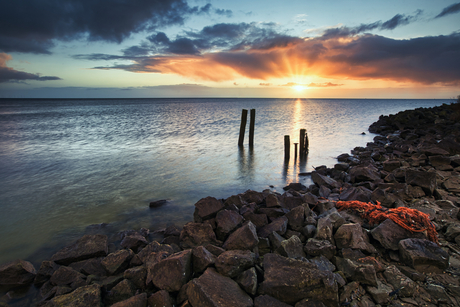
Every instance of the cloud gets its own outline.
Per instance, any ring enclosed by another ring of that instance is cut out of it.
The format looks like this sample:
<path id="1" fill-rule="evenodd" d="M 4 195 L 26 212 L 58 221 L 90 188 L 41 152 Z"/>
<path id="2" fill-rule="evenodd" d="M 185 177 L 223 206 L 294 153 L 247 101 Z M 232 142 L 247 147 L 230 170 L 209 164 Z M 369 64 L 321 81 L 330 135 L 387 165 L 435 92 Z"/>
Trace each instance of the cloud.
<path id="1" fill-rule="evenodd" d="M 442 12 L 435 17 L 436 18 L 444 17 L 444 16 L 460 12 L 460 3 L 455 3 L 457 4 L 453 4 L 443 9 Z"/>
<path id="2" fill-rule="evenodd" d="M 11 55 L 4 53 L 0 53 L 0 83 L 11 82 L 22 82 L 28 80 L 44 81 L 61 80 L 61 78 L 53 76 L 41 76 L 38 74 L 33 74 L 25 72 L 15 70 L 11 68 L 6 65 L 7 62 L 12 59 Z"/>
<path id="3" fill-rule="evenodd" d="M 273 84 L 271 83 L 259 83 L 260 86 L 270 86 Z"/>
<path id="4" fill-rule="evenodd" d="M 158 28 L 173 25 L 181 25 L 187 17 L 193 14 L 201 14 L 208 13 L 213 8 L 209 4 L 203 7 L 190 7 L 185 0 L 167 0 L 155 1 L 133 0 L 81 0 L 77 1 L 71 0 L 50 0 L 46 1 L 26 0 L 19 1 L 3 1 L 0 13 L 0 27 L 2 31 L 0 35 L 0 51 L 7 52 L 24 52 L 49 54 L 55 40 L 68 40 L 85 38 L 91 41 L 102 41 L 119 43 L 134 33 L 145 30 L 154 31 Z M 215 11 L 219 14 L 231 12 Z"/>

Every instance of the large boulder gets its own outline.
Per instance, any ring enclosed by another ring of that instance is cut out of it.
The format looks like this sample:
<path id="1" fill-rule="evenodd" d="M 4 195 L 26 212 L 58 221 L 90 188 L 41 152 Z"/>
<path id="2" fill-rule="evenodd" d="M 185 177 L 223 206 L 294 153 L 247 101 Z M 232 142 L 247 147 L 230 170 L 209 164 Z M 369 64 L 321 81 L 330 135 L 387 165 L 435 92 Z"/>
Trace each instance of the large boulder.
<path id="1" fill-rule="evenodd" d="M 52 256 L 51 260 L 58 264 L 67 265 L 73 262 L 79 261 L 91 258 L 100 257 L 105 257 L 108 253 L 108 239 L 106 235 L 99 235 L 86 235 L 77 240 L 75 243 L 62 249 Z"/>
<path id="2" fill-rule="evenodd" d="M 216 218 L 216 234 L 219 240 L 224 240 L 228 235 L 230 233 L 243 221 L 243 217 L 238 213 L 234 211 L 228 210 L 222 210 L 217 213 Z"/>
<path id="3" fill-rule="evenodd" d="M 269 253 L 264 256 L 263 265 L 265 271 L 264 276 L 264 280 L 260 286 L 260 293 L 269 295 L 287 304 L 294 304 L 303 299 L 308 298 L 318 300 L 327 306 L 334 307 L 338 306 L 338 286 L 332 272 L 328 271 L 322 271 L 314 264 L 309 262 L 285 258 L 279 255 Z"/>
<path id="4" fill-rule="evenodd" d="M 77 307 L 98 306 L 102 306 L 101 301 L 101 290 L 99 285 L 93 284 L 94 285 L 85 286 L 81 287 L 70 293 L 52 298 L 50 306 L 58 306 Z"/>
<path id="5" fill-rule="evenodd" d="M 203 272 L 207 269 L 206 268 L 214 264 L 215 262 L 216 257 L 205 248 L 205 247 L 202 246 L 198 246 L 192 249 L 192 260 L 193 268 L 194 272 L 199 272 L 197 273 Z"/>
<path id="6" fill-rule="evenodd" d="M 369 239 L 367 234 L 363 229 L 360 224 L 353 224 L 344 224 L 339 227 L 334 236 L 335 241 L 337 248 L 341 249 L 344 248 L 358 249 L 372 253 L 376 252 L 375 248 L 369 243 Z"/>
<path id="7" fill-rule="evenodd" d="M 373 265 L 369 264 L 364 264 L 353 261 L 352 260 L 339 257 L 335 257 L 335 262 L 338 270 L 342 271 L 347 279 L 371 286 L 377 286 L 377 278 L 375 269 Z"/>
<path id="8" fill-rule="evenodd" d="M 189 283 L 186 291 L 189 303 L 193 307 L 249 307 L 253 306 L 253 302 L 250 296 L 241 289 L 235 281 L 228 277 L 223 276 L 219 274 L 212 268 L 208 268 L 203 275 L 194 279 Z"/>
<path id="9" fill-rule="evenodd" d="M 385 269 L 384 274 L 386 280 L 395 290 L 399 290 L 398 296 L 406 297 L 410 297 L 414 294 L 416 287 L 416 283 L 412 280 L 406 276 L 394 265 L 390 265 Z"/>
<path id="10" fill-rule="evenodd" d="M 191 274 L 191 264 L 192 250 L 186 250 L 172 255 L 167 258 L 160 261 L 154 265 L 153 269 L 153 273 L 152 282 L 157 288 L 171 292 L 179 291 L 181 287 L 189 281 Z"/>
<path id="11" fill-rule="evenodd" d="M 85 285 L 85 281 L 86 277 L 82 274 L 69 267 L 63 266 L 61 266 L 54 272 L 50 279 L 51 284 L 58 286 L 64 286 L 69 285 L 74 289 L 78 287 L 78 286 Z"/>
<path id="12" fill-rule="evenodd" d="M 230 250 L 232 251 L 227 251 L 218 256 L 215 262 L 216 270 L 221 274 L 228 277 L 233 278 L 237 276 L 254 265 L 255 259 L 255 254 L 247 250 Z"/>
<path id="13" fill-rule="evenodd" d="M 0 266 L 0 286 L 17 286 L 26 285 L 34 281 L 36 274 L 36 270 L 33 265 L 33 264 L 27 261 L 21 260 L 16 260 L 11 262 L 10 262 Z"/>
<path id="14" fill-rule="evenodd" d="M 325 186 L 331 189 L 338 188 L 342 185 L 335 180 L 327 176 L 322 175 L 319 173 L 315 171 L 313 171 L 311 175 L 311 177 L 313 181 L 318 187 Z"/>
<path id="15" fill-rule="evenodd" d="M 386 219 L 386 220 L 376 227 L 372 229 L 370 233 L 375 240 L 379 241 L 382 246 L 387 249 L 398 251 L 399 249 L 399 242 L 407 238 L 426 238 L 426 234 L 419 232 L 412 232 L 400 226 L 394 222 L 390 219 Z"/>
<path id="16" fill-rule="evenodd" d="M 433 192 L 436 187 L 436 173 L 434 172 L 419 171 L 417 170 L 407 169 L 405 173 L 405 178 L 406 184 L 418 186 L 422 188 L 428 195 L 432 195 Z"/>
<path id="17" fill-rule="evenodd" d="M 111 306 L 112 307 L 147 307 L 147 294 L 145 293 L 141 293 L 130 298 L 116 303 Z M 171 307 L 169 306 L 164 306 L 167 307 Z M 155 305 L 150 305 L 153 306 Z"/>
<path id="18" fill-rule="evenodd" d="M 329 260 L 333 258 L 336 252 L 336 246 L 331 243 L 330 241 L 326 240 L 318 240 L 314 238 L 311 238 L 307 240 L 307 242 L 304 247 L 304 250 L 307 255 L 312 256 L 314 257 L 323 255 L 324 256 Z"/>
<path id="19" fill-rule="evenodd" d="M 258 235 L 263 238 L 267 237 L 274 231 L 281 235 L 282 235 L 286 232 L 287 228 L 288 219 L 284 216 L 282 216 L 269 224 L 263 227 L 259 230 Z"/>
<path id="20" fill-rule="evenodd" d="M 152 295 L 148 298 L 148 302 L 149 306 L 154 307 L 174 307 L 175 305 L 173 300 L 168 292 L 164 290 L 160 290 Z"/>
<path id="21" fill-rule="evenodd" d="M 436 243 L 423 239 L 406 239 L 399 242 L 399 252 L 401 260 L 406 264 L 419 271 L 428 273 L 433 272 L 440 273 L 449 267 L 449 254 L 441 248 Z"/>
<path id="22" fill-rule="evenodd" d="M 194 218 L 195 223 L 200 223 L 205 220 L 215 217 L 217 213 L 218 212 L 224 208 L 224 204 L 219 200 L 213 197 L 208 196 L 208 197 L 200 199 L 195 205 Z"/>
<path id="23" fill-rule="evenodd" d="M 123 249 L 110 254 L 102 260 L 101 264 L 109 275 L 114 275 L 120 273 L 126 269 L 129 265 L 130 261 L 134 255 L 133 251 L 129 249 Z"/>
<path id="24" fill-rule="evenodd" d="M 371 166 L 355 166 L 357 167 L 352 167 L 349 172 L 349 173 L 351 177 L 351 182 L 355 183 L 367 181 L 375 181 L 381 179 L 380 174 L 379 176 L 378 170 Z"/>
<path id="25" fill-rule="evenodd" d="M 280 246 L 277 250 L 280 254 L 286 257 L 291 258 L 298 259 L 306 256 L 303 250 L 303 245 L 301 241 L 298 236 L 294 235 L 288 239 L 280 242 Z"/>
<path id="26" fill-rule="evenodd" d="M 207 243 L 216 243 L 217 240 L 215 234 L 211 225 L 204 223 L 190 223 L 185 224 L 182 230 L 180 235 L 181 247 L 184 248 L 189 248 L 201 245 L 205 245 Z"/>
<path id="27" fill-rule="evenodd" d="M 228 250 L 251 250 L 256 247 L 259 241 L 255 225 L 249 221 L 232 233 L 224 243 L 222 247 Z"/>

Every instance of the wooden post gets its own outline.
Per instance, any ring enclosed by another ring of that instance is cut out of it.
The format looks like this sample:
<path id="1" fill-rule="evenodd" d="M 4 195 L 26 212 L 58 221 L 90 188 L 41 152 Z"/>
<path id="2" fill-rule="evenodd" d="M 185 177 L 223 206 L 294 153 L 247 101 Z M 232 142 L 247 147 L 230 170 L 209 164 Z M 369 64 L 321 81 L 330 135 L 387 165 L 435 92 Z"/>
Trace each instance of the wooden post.
<path id="1" fill-rule="evenodd" d="M 295 147 L 295 151 L 294 160 L 297 160 L 297 153 L 298 147 L 298 143 L 294 143 Z"/>
<path id="2" fill-rule="evenodd" d="M 255 109 L 251 109 L 250 112 L 250 119 L 249 136 L 249 145 L 251 148 L 254 144 L 254 138 L 255 120 L 255 115 L 256 111 Z"/>
<path id="3" fill-rule="evenodd" d="M 290 137 L 289 135 L 285 135 L 284 137 L 285 151 L 285 160 L 289 160 L 290 156 Z"/>
<path id="4" fill-rule="evenodd" d="M 242 112 L 241 122 L 240 129 L 239 137 L 238 146 L 243 146 L 245 130 L 246 129 L 247 115 L 248 111 L 245 109 L 243 109 Z"/>
<path id="5" fill-rule="evenodd" d="M 305 139 L 306 129 L 300 129 L 300 135 L 299 139 L 300 143 L 300 157 L 303 157 L 305 154 Z"/>
<path id="6" fill-rule="evenodd" d="M 309 152 L 309 141 L 307 131 L 305 134 L 305 145 L 304 143 L 305 150 L 305 154 L 306 156 Z"/>

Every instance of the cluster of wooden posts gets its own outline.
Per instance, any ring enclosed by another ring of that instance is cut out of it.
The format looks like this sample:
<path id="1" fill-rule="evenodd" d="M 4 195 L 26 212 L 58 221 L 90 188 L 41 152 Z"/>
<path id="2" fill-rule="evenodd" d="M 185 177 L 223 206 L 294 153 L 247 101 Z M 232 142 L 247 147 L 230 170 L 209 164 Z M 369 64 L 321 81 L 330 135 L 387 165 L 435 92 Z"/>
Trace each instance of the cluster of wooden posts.
<path id="1" fill-rule="evenodd" d="M 298 147 L 297 145 L 300 143 L 299 150 L 300 159 L 305 159 L 308 153 L 309 142 L 307 133 L 305 129 L 300 129 L 299 143 L 294 143 L 295 147 L 295 159 L 297 159 Z M 244 109 L 243 108 L 242 113 L 239 137 L 238 146 L 243 146 L 244 138 L 246 127 L 248 110 Z M 255 116 L 256 110 L 251 108 L 250 113 L 249 141 L 249 145 L 251 148 L 254 144 Z M 284 138 L 285 146 L 285 160 L 289 160 L 290 156 L 290 136 L 286 134 Z"/>

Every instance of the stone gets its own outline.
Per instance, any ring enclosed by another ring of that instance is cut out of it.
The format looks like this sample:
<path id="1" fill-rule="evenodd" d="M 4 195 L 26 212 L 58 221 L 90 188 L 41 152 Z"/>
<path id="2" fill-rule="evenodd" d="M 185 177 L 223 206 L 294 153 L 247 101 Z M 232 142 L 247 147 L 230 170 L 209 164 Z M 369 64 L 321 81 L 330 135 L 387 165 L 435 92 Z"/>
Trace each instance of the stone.
<path id="1" fill-rule="evenodd" d="M 263 193 L 251 190 L 248 190 L 242 194 L 241 193 L 241 197 L 245 202 L 250 203 L 254 203 L 257 205 L 261 204 L 264 200 L 265 197 Z"/>
<path id="2" fill-rule="evenodd" d="M 215 263 L 216 257 L 205 248 L 206 247 L 200 246 L 198 246 L 192 249 L 192 260 L 193 268 L 194 272 L 198 272 L 199 273 L 204 272 L 207 268 Z"/>
<path id="3" fill-rule="evenodd" d="M 264 226 L 268 224 L 268 219 L 266 214 L 262 214 L 262 213 L 257 214 L 252 212 L 246 212 L 243 217 L 246 221 L 250 221 L 256 226 L 256 230 L 258 230 Z"/>
<path id="4" fill-rule="evenodd" d="M 141 293 L 130 298 L 116 303 L 111 306 L 112 307 L 147 307 L 147 294 L 145 293 Z M 164 306 L 167 307 L 173 307 L 171 306 Z"/>
<path id="5" fill-rule="evenodd" d="M 449 178 L 442 183 L 443 188 L 452 193 L 460 194 L 460 176 L 453 176 Z"/>
<path id="6" fill-rule="evenodd" d="M 168 292 L 164 290 L 160 290 L 153 294 L 148 298 L 148 303 L 150 307 L 174 307 L 175 305 L 173 300 Z"/>
<path id="7" fill-rule="evenodd" d="M 25 285 L 29 284 L 33 282 L 37 272 L 33 264 L 27 261 L 21 260 L 17 260 L 10 262 L 0 266 L 0 286 L 18 286 Z"/>
<path id="8" fill-rule="evenodd" d="M 105 295 L 104 300 L 105 305 L 109 306 L 118 302 L 120 302 L 128 299 L 135 295 L 136 290 L 134 285 L 128 280 L 124 279 L 117 284 Z"/>
<path id="9" fill-rule="evenodd" d="M 222 247 L 228 250 L 253 250 L 257 245 L 259 241 L 255 225 L 249 221 L 239 228 L 232 233 L 224 243 Z"/>
<path id="10" fill-rule="evenodd" d="M 334 236 L 334 238 L 337 248 L 341 249 L 346 248 L 357 249 L 369 252 L 370 253 L 376 253 L 375 248 L 370 244 L 368 236 L 363 229 L 360 224 L 349 223 L 351 224 L 344 224 L 338 228 Z"/>
<path id="11" fill-rule="evenodd" d="M 292 306 L 282 302 L 271 296 L 267 295 L 259 295 L 261 296 L 257 296 L 254 300 L 254 307 L 292 307 Z"/>
<path id="12" fill-rule="evenodd" d="M 369 202 L 370 200 L 371 195 L 371 191 L 365 188 L 360 186 L 361 187 L 350 187 L 342 191 L 339 196 L 339 199 L 345 201 L 355 200 L 365 202 Z"/>
<path id="13" fill-rule="evenodd" d="M 211 225 L 207 224 L 195 223 L 189 223 L 185 224 L 181 232 L 180 238 L 181 242 L 181 248 L 190 248 L 201 245 L 205 245 L 207 243 L 216 243 L 217 241 L 215 234 Z"/>
<path id="14" fill-rule="evenodd" d="M 362 284 L 373 286 L 377 286 L 377 278 L 375 269 L 373 265 L 365 264 L 361 264 L 351 260 L 339 257 L 335 257 L 335 263 L 338 270 L 343 272 L 346 278 L 353 281 L 356 281 Z"/>
<path id="15" fill-rule="evenodd" d="M 168 203 L 168 201 L 166 200 L 158 200 L 156 201 L 150 202 L 149 205 L 150 208 L 156 208 L 167 205 Z"/>
<path id="16" fill-rule="evenodd" d="M 440 273 L 449 267 L 449 254 L 441 248 L 436 243 L 423 239 L 406 239 L 399 242 L 399 252 L 401 260 L 407 265 L 419 271 L 428 273 L 431 272 Z"/>
<path id="17" fill-rule="evenodd" d="M 289 210 L 285 208 L 261 208 L 257 211 L 261 214 L 265 214 L 268 218 L 272 218 L 272 219 L 284 216 Z M 245 215 L 244 213 L 243 216 Z"/>
<path id="18" fill-rule="evenodd" d="M 61 266 L 54 272 L 50 279 L 51 284 L 58 286 L 67 286 L 73 284 L 80 284 L 80 281 L 83 281 L 83 284 L 86 277 L 86 276 L 80 273 L 69 267 L 63 266 Z M 71 287 L 74 289 L 77 287 Z"/>
<path id="19" fill-rule="evenodd" d="M 282 235 L 286 232 L 288 220 L 285 216 L 282 216 L 269 224 L 261 228 L 258 232 L 258 236 L 265 238 L 275 230 L 278 234 Z"/>
<path id="20" fill-rule="evenodd" d="M 212 268 L 208 268 L 200 277 L 192 280 L 187 288 L 187 295 L 189 303 L 194 307 L 253 307 L 253 299 L 241 289 L 235 281 L 228 277 L 223 276 L 219 274 Z"/>
<path id="21" fill-rule="evenodd" d="M 389 295 L 393 290 L 394 289 L 390 286 L 385 284 L 379 280 L 377 280 L 377 285 L 376 287 L 370 286 L 367 287 L 366 290 L 372 297 L 374 301 L 378 304 L 387 304 L 390 299 L 390 295 Z"/>
<path id="22" fill-rule="evenodd" d="M 156 241 L 154 241 L 145 247 L 140 251 L 139 251 L 137 255 L 142 262 L 143 263 L 145 263 L 150 254 L 154 252 L 164 252 L 169 255 L 173 254 L 174 252 L 173 248 L 169 245 L 165 244 L 161 244 Z"/>
<path id="23" fill-rule="evenodd" d="M 396 266 L 390 265 L 385 269 L 384 273 L 383 273 L 385 277 L 387 282 L 392 286 L 395 291 L 399 291 L 399 295 L 403 297 L 409 297 L 413 296 L 416 286 L 415 282 L 403 274 L 398 270 Z"/>
<path id="24" fill-rule="evenodd" d="M 254 265 L 255 261 L 255 254 L 247 250 L 231 250 L 223 253 L 217 257 L 215 264 L 217 271 L 221 274 L 228 277 L 233 278 L 237 276 Z"/>
<path id="25" fill-rule="evenodd" d="M 288 191 L 288 190 L 301 191 L 303 190 L 304 191 L 308 189 L 302 184 L 300 183 L 291 183 L 287 186 L 283 187 L 283 190 Z"/>
<path id="26" fill-rule="evenodd" d="M 334 165 L 334 169 L 336 169 L 336 170 L 345 172 L 348 171 L 348 170 L 350 166 L 348 163 L 344 162 L 340 162 Z"/>
<path id="27" fill-rule="evenodd" d="M 447 241 L 455 242 L 455 238 L 460 235 L 460 223 L 451 223 L 447 228 L 445 233 L 444 235 Z"/>
<path id="28" fill-rule="evenodd" d="M 260 294 L 267 294 L 287 304 L 294 304 L 299 301 L 306 298 L 313 299 L 323 302 L 327 306 L 338 306 L 338 287 L 332 272 L 322 271 L 314 264 L 308 262 L 290 259 L 274 254 L 265 254 L 263 262 L 264 272 L 264 280 L 260 286 Z"/>
<path id="29" fill-rule="evenodd" d="M 299 206 L 294 208 L 289 212 L 285 215 L 288 220 L 288 224 L 291 228 L 295 230 L 299 230 L 302 229 L 305 218 L 305 209 L 303 206 Z"/>
<path id="30" fill-rule="evenodd" d="M 281 242 L 285 240 L 285 238 L 281 236 L 277 233 L 276 232 L 272 232 L 268 237 L 270 244 L 273 248 L 273 250 L 277 250 L 281 246 Z"/>
<path id="31" fill-rule="evenodd" d="M 143 266 L 139 266 L 128 269 L 124 271 L 123 276 L 126 279 L 132 282 L 136 287 L 140 289 L 144 289 L 146 287 L 147 269 L 146 267 L 142 265 Z"/>
<path id="32" fill-rule="evenodd" d="M 371 196 L 371 200 L 375 203 L 379 202 L 383 207 L 389 208 L 393 208 L 396 200 L 396 198 L 393 194 L 389 193 L 388 194 L 386 190 L 380 188 L 376 188 L 372 193 Z"/>
<path id="33" fill-rule="evenodd" d="M 225 209 L 218 212 L 216 216 L 216 230 L 215 232 L 219 240 L 223 240 L 243 221 L 243 217 L 238 213 L 234 211 L 226 210 Z"/>
<path id="34" fill-rule="evenodd" d="M 101 261 L 101 265 L 102 265 L 109 275 L 115 275 L 120 273 L 128 268 L 130 261 L 134 255 L 133 251 L 130 249 L 122 249 L 108 255 Z"/>
<path id="35" fill-rule="evenodd" d="M 225 200 L 224 205 L 225 209 L 226 208 L 231 205 L 235 205 L 236 207 L 240 209 L 242 206 L 246 204 L 243 200 L 240 195 L 233 195 L 231 196 Z"/>
<path id="36" fill-rule="evenodd" d="M 325 305 L 321 302 L 317 300 L 308 299 L 304 299 L 295 304 L 295 307 L 328 307 Z"/>
<path id="37" fill-rule="evenodd" d="M 85 260 L 71 263 L 69 266 L 77 271 L 86 275 L 106 276 L 107 272 L 104 268 L 101 263 L 104 258 L 105 257 L 99 257 L 97 258 L 92 258 Z"/>
<path id="38" fill-rule="evenodd" d="M 297 236 L 294 235 L 288 239 L 281 242 L 280 241 L 280 246 L 277 250 L 281 255 L 290 258 L 298 259 L 306 256 L 303 250 L 303 245 L 301 241 Z"/>
<path id="39" fill-rule="evenodd" d="M 194 218 L 194 222 L 199 223 L 203 222 L 205 220 L 215 217 L 217 213 L 218 212 L 224 208 L 224 206 L 222 202 L 213 197 L 208 196 L 208 197 L 200 199 L 195 205 Z"/>
<path id="40" fill-rule="evenodd" d="M 442 166 L 451 164 L 451 159 L 450 157 L 438 155 L 439 156 L 430 156 L 428 157 L 431 164 L 434 167 Z"/>
<path id="41" fill-rule="evenodd" d="M 253 296 L 256 294 L 258 284 L 257 281 L 257 275 L 256 270 L 253 266 L 251 268 L 243 272 L 238 276 L 236 280 L 240 287 L 247 293 Z"/>
<path id="42" fill-rule="evenodd" d="M 139 249 L 144 247 L 149 243 L 144 236 L 136 232 L 136 233 L 129 235 L 125 236 L 122 240 L 120 244 L 121 247 L 126 249 L 130 249 L 134 251 L 138 251 Z"/>
<path id="43" fill-rule="evenodd" d="M 398 160 L 388 160 L 383 162 L 383 170 L 389 172 L 391 172 L 396 169 L 400 167 L 401 165 L 400 161 Z"/>
<path id="44" fill-rule="evenodd" d="M 51 300 L 51 306 L 57 306 L 78 307 L 97 306 L 101 306 L 101 290 L 98 284 L 92 284 L 94 285 L 85 286 L 78 288 L 74 291 L 68 294 L 63 295 L 55 297 Z"/>
<path id="45" fill-rule="evenodd" d="M 36 274 L 36 275 L 34 279 L 34 284 L 38 285 L 42 285 L 44 283 L 49 280 L 52 275 L 59 267 L 57 264 L 51 261 L 43 261 L 39 269 Z M 0 276 L 2 276 L 2 273 L 0 273 Z"/>
<path id="46" fill-rule="evenodd" d="M 307 255 L 315 257 L 315 256 L 319 256 L 324 255 L 327 259 L 331 260 L 334 256 L 336 252 L 336 246 L 331 243 L 330 241 L 326 240 L 318 240 L 310 237 L 304 247 L 304 250 Z"/>
<path id="47" fill-rule="evenodd" d="M 375 240 L 379 241 L 382 246 L 387 249 L 398 251 L 399 249 L 399 242 L 407 238 L 426 238 L 425 234 L 418 232 L 411 232 L 394 223 L 391 219 L 387 219 L 369 232 Z"/>
<path id="48" fill-rule="evenodd" d="M 99 235 L 86 235 L 77 240 L 75 243 L 62 249 L 56 253 L 52 256 L 51 260 L 58 264 L 66 265 L 70 264 L 70 263 L 97 257 L 105 257 L 108 253 L 108 239 L 106 235 Z"/>
<path id="49" fill-rule="evenodd" d="M 351 178 L 351 182 L 354 183 L 362 182 L 367 181 L 375 181 L 381 179 L 381 178 L 378 172 L 374 167 L 368 166 L 357 166 L 350 168 L 349 173 Z"/>
<path id="50" fill-rule="evenodd" d="M 424 190 L 426 194 L 431 195 L 432 195 L 434 190 L 436 187 L 436 173 L 432 172 L 420 171 L 411 169 L 407 169 L 405 173 L 405 180 L 406 184 L 412 185 L 419 186 Z"/>
<path id="51" fill-rule="evenodd" d="M 307 193 L 302 196 L 302 198 L 303 202 L 307 204 L 314 205 L 318 202 L 318 197 L 310 192 Z"/>
<path id="52" fill-rule="evenodd" d="M 315 171 L 313 171 L 311 175 L 311 178 L 313 181 L 318 187 L 325 186 L 330 189 L 339 188 L 340 188 L 341 184 L 335 180 L 327 176 L 321 174 Z"/>
<path id="53" fill-rule="evenodd" d="M 303 204 L 303 200 L 301 196 L 295 196 L 288 194 L 290 193 L 286 193 L 282 196 L 282 200 L 286 209 L 291 210 Z"/>
<path id="54" fill-rule="evenodd" d="M 277 195 L 273 194 L 268 194 L 270 195 L 267 195 L 265 200 L 267 208 L 279 208 L 282 206 L 280 200 Z"/>
<path id="55" fill-rule="evenodd" d="M 174 254 L 160 261 L 154 265 L 152 271 L 153 275 L 151 279 L 154 285 L 161 290 L 165 290 L 169 292 L 174 292 L 179 291 L 182 286 L 189 281 L 191 274 L 191 264 L 192 250 L 185 250 Z"/>
<path id="56" fill-rule="evenodd" d="M 319 219 L 318 220 L 317 229 L 316 233 L 315 238 L 319 240 L 327 240 L 333 243 L 333 235 L 332 237 L 333 231 L 333 227 L 332 222 L 327 216 Z"/>
<path id="57" fill-rule="evenodd" d="M 318 269 L 319 269 L 322 271 L 335 271 L 336 269 L 335 265 L 330 262 L 325 256 L 321 255 L 322 256 L 319 256 L 309 259 L 309 261 L 317 265 Z"/>

